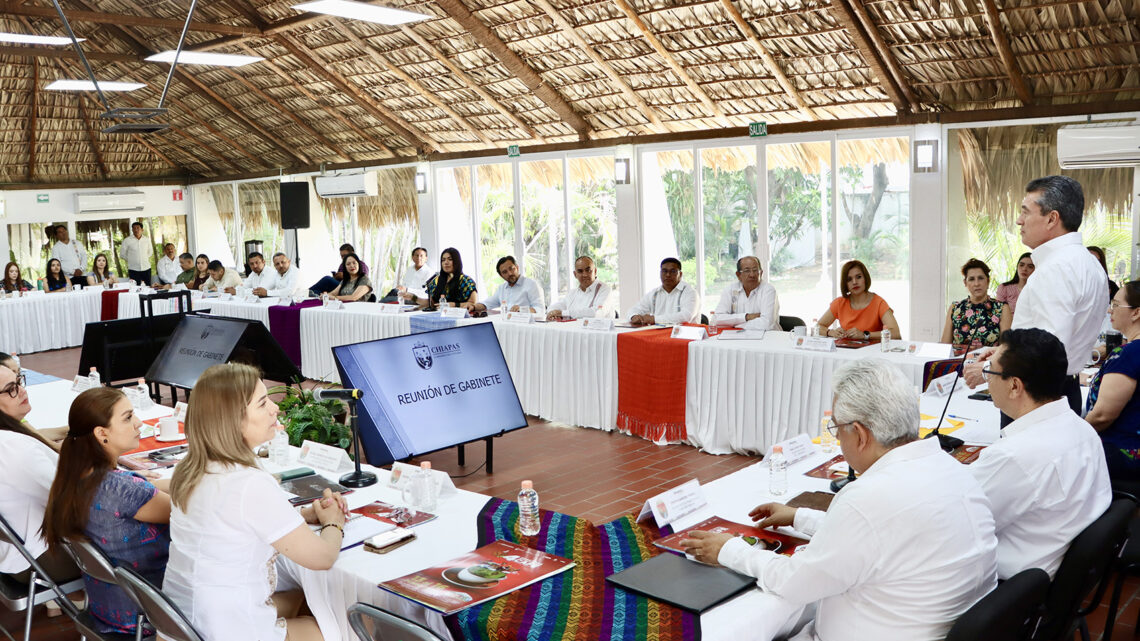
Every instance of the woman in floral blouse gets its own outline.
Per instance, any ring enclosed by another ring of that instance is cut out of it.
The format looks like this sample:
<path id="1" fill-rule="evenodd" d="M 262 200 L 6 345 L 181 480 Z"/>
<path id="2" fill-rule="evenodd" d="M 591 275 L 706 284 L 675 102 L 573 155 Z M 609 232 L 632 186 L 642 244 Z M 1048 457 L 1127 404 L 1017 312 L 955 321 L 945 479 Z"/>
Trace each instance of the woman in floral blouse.
<path id="1" fill-rule="evenodd" d="M 990 280 L 990 269 L 984 262 L 972 257 L 961 269 L 969 296 L 951 305 L 948 310 L 941 342 L 959 345 L 970 345 L 976 341 L 983 346 L 994 345 L 1003 331 L 1010 328 L 1012 321 L 1012 314 L 1008 305 L 990 297 L 988 291 Z"/>

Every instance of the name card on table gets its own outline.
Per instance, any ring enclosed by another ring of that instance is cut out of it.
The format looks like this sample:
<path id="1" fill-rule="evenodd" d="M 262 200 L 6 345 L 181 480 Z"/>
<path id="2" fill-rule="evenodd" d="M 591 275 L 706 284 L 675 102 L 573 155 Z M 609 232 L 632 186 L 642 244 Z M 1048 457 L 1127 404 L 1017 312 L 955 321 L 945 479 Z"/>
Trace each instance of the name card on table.
<path id="1" fill-rule="evenodd" d="M 126 290 L 130 289 L 133 285 L 130 281 L 118 281 L 113 284 L 111 288 L 117 290 Z"/>
<path id="2" fill-rule="evenodd" d="M 89 377 L 77 375 L 73 380 L 73 384 L 71 388 L 71 391 L 77 394 L 87 390 L 92 387 Z"/>
<path id="3" fill-rule="evenodd" d="M 324 301 L 323 307 L 330 310 L 340 310 L 344 309 L 344 302 L 339 300 L 330 298 Z"/>
<path id="4" fill-rule="evenodd" d="M 670 337 L 684 340 L 697 341 L 703 340 L 708 337 L 705 326 L 674 325 L 671 332 Z"/>
<path id="5" fill-rule="evenodd" d="M 223 292 L 218 294 L 218 300 L 222 302 L 226 302 L 233 299 L 233 295 Z"/>
<path id="6" fill-rule="evenodd" d="M 831 352 L 836 351 L 835 338 L 826 337 L 794 336 L 793 348 L 810 351 Z"/>
<path id="7" fill-rule="evenodd" d="M 583 321 L 583 327 L 588 330 L 607 331 L 612 331 L 615 324 L 615 319 L 611 318 L 585 318 Z"/>
<path id="8" fill-rule="evenodd" d="M 250 304 L 256 304 L 260 303 L 260 299 L 256 295 L 250 294 L 242 297 L 242 302 Z"/>
<path id="9" fill-rule="evenodd" d="M 393 489 L 402 490 L 414 473 L 418 472 L 421 468 L 406 463 L 394 462 L 387 483 L 388 487 Z M 439 497 L 444 497 L 458 492 L 448 474 L 440 470 L 431 469 L 431 473 L 440 489 Z"/>
<path id="10" fill-rule="evenodd" d="M 526 324 L 530 324 L 535 322 L 535 317 L 534 313 L 518 311 L 519 312 L 506 312 L 505 321 L 508 322 Z"/>
<path id="11" fill-rule="evenodd" d="M 30 290 L 25 293 L 26 296 L 31 297 L 44 296 L 47 292 L 40 290 Z"/>
<path id="12" fill-rule="evenodd" d="M 171 286 L 171 291 L 183 291 L 187 290 L 187 286 L 183 283 L 176 283 Z"/>
<path id="13" fill-rule="evenodd" d="M 402 305 L 395 303 L 381 303 L 378 307 L 381 314 L 397 314 L 401 313 L 402 309 Z"/>
<path id="14" fill-rule="evenodd" d="M 815 453 L 815 449 L 809 436 L 805 434 L 800 435 L 773 445 L 766 454 L 766 457 L 771 455 L 773 448 L 777 445 L 782 446 L 784 455 L 786 459 L 787 464 L 790 465 L 805 459 Z"/>
<path id="15" fill-rule="evenodd" d="M 180 422 L 184 423 L 186 415 L 187 407 L 187 402 L 177 402 L 174 408 L 174 417 Z"/>
<path id="16" fill-rule="evenodd" d="M 449 307 L 441 311 L 441 318 L 458 319 L 463 319 L 468 316 L 468 312 L 466 308 L 460 307 Z"/>
<path id="17" fill-rule="evenodd" d="M 637 519 L 640 522 L 652 514 L 659 528 L 698 510 L 706 505 L 707 501 L 697 479 L 691 479 L 684 484 L 653 497 L 646 501 Z"/>
<path id="18" fill-rule="evenodd" d="M 302 445 L 299 460 L 303 464 L 329 472 L 339 472 L 352 466 L 345 450 L 328 445 L 306 440 Z"/>
<path id="19" fill-rule="evenodd" d="M 910 343 L 907 347 L 907 353 L 912 354 L 918 357 L 928 359 L 949 359 L 953 357 L 953 348 L 950 344 L 922 342 L 920 343 Z"/>

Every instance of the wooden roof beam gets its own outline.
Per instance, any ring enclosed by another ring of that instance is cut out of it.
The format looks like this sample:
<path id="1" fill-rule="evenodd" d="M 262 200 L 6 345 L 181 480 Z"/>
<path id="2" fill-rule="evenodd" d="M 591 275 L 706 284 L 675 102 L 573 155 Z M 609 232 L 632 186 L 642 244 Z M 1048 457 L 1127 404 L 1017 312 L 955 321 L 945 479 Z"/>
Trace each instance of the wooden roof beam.
<path id="1" fill-rule="evenodd" d="M 1003 65 L 1017 95 L 1023 105 L 1034 105 L 1034 98 L 1018 66 L 1008 38 L 1001 24 L 999 11 L 992 0 L 982 0 L 985 21 L 994 45 L 997 50 Z"/>
<path id="2" fill-rule="evenodd" d="M 368 96 L 357 86 L 336 72 L 329 68 L 327 64 L 317 60 L 303 47 L 286 34 L 279 34 L 273 38 L 309 69 L 354 98 L 355 102 L 368 113 L 382 122 L 398 135 L 404 138 L 410 146 L 422 150 L 442 151 L 439 144 L 431 140 L 422 132 L 402 118 L 381 105 Z"/>
<path id="3" fill-rule="evenodd" d="M 398 155 L 383 142 L 362 129 L 350 119 L 345 117 L 337 110 L 326 104 L 303 85 L 299 83 L 282 69 L 279 65 L 270 58 L 266 58 L 262 63 L 284 81 L 300 92 L 307 98 L 319 106 L 323 111 L 349 128 L 362 138 L 393 157 Z M 258 55 L 247 45 L 239 45 L 248 55 Z"/>
<path id="4" fill-rule="evenodd" d="M 720 0 L 725 10 L 741 32 L 760 56 L 778 83 L 784 91 L 810 120 L 820 120 L 819 116 L 808 104 L 800 92 L 792 83 L 774 57 L 767 49 L 750 23 L 746 21 L 739 9 L 733 4 L 733 0 Z"/>
<path id="5" fill-rule="evenodd" d="M 480 85 L 467 75 L 465 71 L 448 58 L 437 48 L 413 30 L 410 25 L 399 25 L 399 29 L 449 70 L 453 74 L 493 108 L 532 138 L 542 142 L 546 142 L 531 126 L 514 113 L 509 110 Z"/>
<path id="6" fill-rule="evenodd" d="M 270 165 L 263 160 L 253 155 L 230 137 L 200 117 L 195 110 L 178 99 L 173 96 L 168 94 L 167 99 L 172 104 L 179 107 L 186 115 L 205 128 L 238 152 L 243 156 L 252 162 L 266 168 L 270 168 Z"/>
<path id="7" fill-rule="evenodd" d="M 147 142 L 139 135 L 135 133 L 131 133 L 132 138 L 137 142 L 145 147 L 165 162 L 179 170 L 189 173 L 189 170 L 172 160 L 155 147 Z"/>
<path id="8" fill-rule="evenodd" d="M 672 129 L 664 123 L 649 104 L 637 94 L 625 79 L 619 75 L 613 67 L 605 60 L 595 50 L 578 31 L 577 27 L 572 24 L 547 0 L 530 0 L 545 12 L 571 41 L 616 85 L 633 106 L 637 107 L 650 122 L 653 129 L 659 133 L 666 133 Z"/>
<path id="9" fill-rule="evenodd" d="M 672 53 L 668 51 L 658 36 L 650 30 L 648 26 L 626 0 L 613 0 L 615 4 L 634 25 L 636 29 L 673 71 L 702 105 L 717 121 L 723 127 L 728 127 L 732 125 L 722 108 L 697 84 Z"/>
<path id="10" fill-rule="evenodd" d="M 472 125 L 459 113 L 407 73 L 386 59 L 373 45 L 356 34 L 352 31 L 350 25 L 346 24 L 340 32 L 355 44 L 362 48 L 373 61 L 379 64 L 388 72 L 398 77 L 413 90 L 445 113 L 462 128 L 466 130 L 487 146 L 494 146 L 493 142 L 478 128 Z"/>
<path id="11" fill-rule="evenodd" d="M 77 104 L 85 129 L 88 139 L 91 151 L 96 160 L 100 175 L 103 180 L 107 179 L 109 173 L 96 140 L 87 111 L 84 105 L 83 97 L 77 95 Z"/>
<path id="12" fill-rule="evenodd" d="M 324 145 L 331 149 L 341 158 L 351 162 L 353 158 L 338 145 L 304 121 L 274 98 L 250 81 L 239 74 L 231 68 L 225 68 L 226 72 L 232 77 L 274 107 L 281 113 L 315 137 Z"/>
<path id="13" fill-rule="evenodd" d="M 27 120 L 27 135 L 29 155 L 28 156 L 28 164 L 26 172 L 27 182 L 32 182 L 35 171 L 36 139 L 36 129 L 38 94 L 39 72 L 39 65 L 38 60 L 32 59 L 32 84 L 30 92 L 31 99 L 29 116 Z"/>
<path id="14" fill-rule="evenodd" d="M 889 71 L 882 55 L 888 51 L 884 48 L 881 53 L 876 47 L 868 33 L 864 31 L 861 19 L 853 4 L 856 0 L 835 0 L 831 3 L 832 15 L 845 30 L 860 52 L 878 82 L 886 92 L 899 114 L 911 111 L 911 104 L 904 95 L 902 87 L 897 84 L 893 76 Z M 865 13 L 862 9 L 860 4 L 860 12 Z"/>
<path id="15" fill-rule="evenodd" d="M 78 60 L 78 56 L 73 49 L 53 49 L 25 46 L 18 46 L 0 45 L 0 55 L 4 55 L 19 58 L 54 58 Z M 98 61 L 139 63 L 140 59 L 137 55 L 84 51 L 85 55 L 89 60 Z"/>
<path id="16" fill-rule="evenodd" d="M 527 86 L 529 90 L 577 132 L 580 140 L 587 140 L 594 131 L 593 127 L 581 116 L 565 98 L 546 82 L 496 35 L 459 0 L 436 0 L 436 4 L 452 19 L 465 28 L 474 40 L 485 48 L 513 74 Z"/>
<path id="17" fill-rule="evenodd" d="M 99 24 L 122 25 L 166 29 L 181 31 L 185 23 L 184 20 L 165 19 L 140 15 L 106 13 L 93 10 L 68 10 L 63 11 L 70 22 L 86 22 Z M 16 3 L 9 0 L 0 2 L 0 14 L 34 17 L 59 18 L 54 7 L 42 7 Z M 239 26 L 198 22 L 192 21 L 189 28 L 194 31 L 241 36 L 261 36 L 261 30 L 255 27 Z"/>

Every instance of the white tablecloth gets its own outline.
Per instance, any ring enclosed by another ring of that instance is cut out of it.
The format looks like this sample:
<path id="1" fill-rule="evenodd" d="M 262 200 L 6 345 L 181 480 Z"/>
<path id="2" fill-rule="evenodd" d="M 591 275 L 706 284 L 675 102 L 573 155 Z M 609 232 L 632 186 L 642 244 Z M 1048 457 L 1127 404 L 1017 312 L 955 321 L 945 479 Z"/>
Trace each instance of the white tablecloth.
<path id="1" fill-rule="evenodd" d="M 217 315 L 256 321 L 260 321 L 268 330 L 270 326 L 269 317 L 269 307 L 278 303 L 278 299 L 262 299 L 257 303 L 247 303 L 234 300 L 222 301 L 215 298 L 205 298 L 200 300 L 210 303 L 210 313 Z"/>
<path id="2" fill-rule="evenodd" d="M 118 303 L 118 319 L 136 318 L 141 316 L 141 302 L 138 294 L 132 293 L 124 293 L 119 296 Z M 175 313 L 177 309 L 176 299 L 155 300 L 153 304 L 154 314 L 164 314 Z M 197 311 L 205 311 L 210 310 L 216 299 L 197 297 L 192 299 L 192 310 Z"/>
<path id="3" fill-rule="evenodd" d="M 346 304 L 344 309 L 332 310 L 322 307 L 312 307 L 301 310 L 300 325 L 302 374 L 308 378 L 340 383 L 339 375 L 331 349 L 337 346 L 410 334 L 410 313 L 382 314 L 380 305 L 356 302 Z"/>
<path id="4" fill-rule="evenodd" d="M 101 306 L 101 289 L 85 289 L 81 291 L 31 295 L 17 298 L 6 298 L 0 301 L 0 352 L 21 354 L 73 347 L 81 344 L 86 323 L 100 320 Z"/>
<path id="5" fill-rule="evenodd" d="M 793 349 L 789 333 L 769 331 L 762 340 L 709 340 L 691 343 L 689 351 L 686 388 L 686 426 L 690 443 L 710 453 L 763 453 L 771 445 L 802 433 L 815 435 L 824 411 L 831 408 L 831 377 L 836 368 L 852 360 L 881 357 L 897 366 L 919 387 L 926 359 L 900 353 L 882 353 L 877 344 L 859 349 L 839 349 L 834 352 L 817 352 Z"/>

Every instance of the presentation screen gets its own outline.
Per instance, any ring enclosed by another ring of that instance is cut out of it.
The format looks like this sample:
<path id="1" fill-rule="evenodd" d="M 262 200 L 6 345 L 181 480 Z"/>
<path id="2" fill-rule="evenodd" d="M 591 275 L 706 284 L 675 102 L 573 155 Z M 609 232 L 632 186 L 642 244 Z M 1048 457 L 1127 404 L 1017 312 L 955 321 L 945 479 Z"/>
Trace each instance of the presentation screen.
<path id="1" fill-rule="evenodd" d="M 358 421 L 363 447 L 369 463 L 379 465 L 524 427 L 526 420 L 493 326 L 488 322 L 337 347 L 333 349 L 343 386 L 363 390 L 363 397 L 358 404 Z"/>

